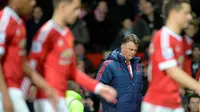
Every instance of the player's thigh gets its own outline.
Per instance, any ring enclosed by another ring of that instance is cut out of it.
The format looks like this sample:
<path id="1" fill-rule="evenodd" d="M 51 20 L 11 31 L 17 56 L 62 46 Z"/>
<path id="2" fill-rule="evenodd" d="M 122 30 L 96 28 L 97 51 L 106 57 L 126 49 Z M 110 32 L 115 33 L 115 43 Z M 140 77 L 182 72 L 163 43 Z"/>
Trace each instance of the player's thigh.
<path id="1" fill-rule="evenodd" d="M 14 112 L 30 112 L 27 105 L 26 104 L 24 97 L 21 90 L 17 88 L 9 88 L 9 93 L 11 100 L 13 104 L 14 110 Z"/>
<path id="2" fill-rule="evenodd" d="M 142 103 L 141 112 L 184 112 L 184 109 L 182 108 L 173 109 L 161 106 L 155 105 L 145 102 Z"/>
<path id="3" fill-rule="evenodd" d="M 182 108 L 178 108 L 173 111 L 174 112 L 185 112 L 184 109 L 185 108 L 180 107 Z"/>
<path id="4" fill-rule="evenodd" d="M 42 100 L 36 100 L 34 103 L 34 108 L 36 112 L 55 112 L 55 108 L 53 108 L 53 107 L 49 100 L 45 99 L 40 99 Z M 59 99 L 58 104 L 57 102 L 56 112 L 67 112 L 66 103 L 64 99 Z"/>
<path id="5" fill-rule="evenodd" d="M 60 98 L 57 106 L 58 112 L 68 112 L 67 105 L 66 104 L 66 100 L 64 98 Z"/>

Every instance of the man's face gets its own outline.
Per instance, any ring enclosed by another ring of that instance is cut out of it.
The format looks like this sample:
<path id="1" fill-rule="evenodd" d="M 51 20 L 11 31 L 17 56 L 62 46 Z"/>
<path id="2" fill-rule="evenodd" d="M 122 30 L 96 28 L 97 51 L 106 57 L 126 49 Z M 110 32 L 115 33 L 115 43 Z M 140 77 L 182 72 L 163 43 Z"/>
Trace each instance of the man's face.
<path id="1" fill-rule="evenodd" d="M 194 97 L 190 99 L 189 108 L 190 108 L 190 112 L 198 112 L 199 108 L 198 110 L 199 100 L 199 98 Z"/>
<path id="2" fill-rule="evenodd" d="M 124 20 L 122 24 L 124 25 L 122 26 L 126 29 L 129 29 L 133 27 L 133 23 L 132 23 L 131 19 L 128 18 Z"/>
<path id="3" fill-rule="evenodd" d="M 131 42 L 128 42 L 126 43 L 121 46 L 121 50 L 122 54 L 125 58 L 127 60 L 131 60 L 134 56 L 135 58 L 136 53 L 138 49 L 138 47 L 135 43 Z"/>
<path id="4" fill-rule="evenodd" d="M 39 7 L 35 7 L 33 10 L 33 18 L 36 20 L 42 19 L 41 18 L 43 15 L 42 9 Z"/>
<path id="5" fill-rule="evenodd" d="M 72 1 L 70 4 L 69 2 L 65 3 L 65 5 L 63 9 L 64 18 L 67 24 L 73 24 L 76 20 L 80 13 L 80 0 L 72 0 Z"/>
<path id="6" fill-rule="evenodd" d="M 181 8 L 182 9 L 176 10 L 175 9 L 175 14 L 173 15 L 175 19 L 175 20 L 180 27 L 180 28 L 184 29 L 185 28 L 189 25 L 189 21 L 190 22 L 192 18 L 191 13 L 191 8 L 190 4 L 184 3 L 182 3 Z"/>
<path id="7" fill-rule="evenodd" d="M 200 59 L 200 48 L 196 47 L 194 49 L 193 47 L 192 55 L 194 59 Z"/>
<path id="8" fill-rule="evenodd" d="M 82 44 L 78 44 L 75 46 L 75 50 L 76 56 L 83 56 L 85 52 L 84 46 Z"/>
<path id="9" fill-rule="evenodd" d="M 126 2 L 126 0 L 117 0 L 117 4 L 120 5 L 124 5 Z"/>
<path id="10" fill-rule="evenodd" d="M 195 33 L 196 35 L 197 29 L 195 26 L 196 25 L 190 24 L 189 24 L 185 30 L 186 35 L 190 37 L 194 37 Z"/>
<path id="11" fill-rule="evenodd" d="M 146 15 L 148 15 L 152 13 L 153 13 L 154 9 L 151 3 L 146 1 L 142 2 L 141 1 L 139 7 L 140 5 L 140 10 Z"/>
<path id="12" fill-rule="evenodd" d="M 108 9 L 107 4 L 105 1 L 101 1 L 100 3 L 99 1 L 98 8 L 101 12 L 107 13 Z"/>
<path id="13" fill-rule="evenodd" d="M 36 1 L 37 0 L 20 0 L 20 3 L 19 0 L 17 4 L 20 6 L 18 7 L 21 15 L 28 15 L 32 12 L 34 5 L 35 7 Z"/>

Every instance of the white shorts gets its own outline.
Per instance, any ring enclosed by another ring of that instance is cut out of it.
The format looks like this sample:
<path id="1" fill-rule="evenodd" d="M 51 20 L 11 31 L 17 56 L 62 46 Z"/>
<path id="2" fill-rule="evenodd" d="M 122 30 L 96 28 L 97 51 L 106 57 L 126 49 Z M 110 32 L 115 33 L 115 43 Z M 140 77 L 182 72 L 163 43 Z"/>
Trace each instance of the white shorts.
<path id="1" fill-rule="evenodd" d="M 35 112 L 68 112 L 67 109 L 66 102 L 64 98 L 60 98 L 58 102 L 56 110 L 54 109 L 51 103 L 48 99 L 41 99 L 37 100 L 34 102 L 34 106 Z"/>
<path id="2" fill-rule="evenodd" d="M 30 112 L 27 106 L 25 101 L 21 90 L 17 88 L 9 88 L 8 90 L 11 100 L 13 104 L 14 112 Z M 3 102 L 3 97 L 0 96 L 0 112 L 3 112 L 3 103 L 2 100 Z"/>
<path id="3" fill-rule="evenodd" d="M 3 105 L 2 102 L 3 104 L 2 99 L 3 101 L 2 97 L 3 99 L 2 94 L 0 91 L 0 112 L 3 112 Z"/>
<path id="4" fill-rule="evenodd" d="M 154 105 L 146 102 L 142 102 L 141 112 L 185 112 L 183 108 L 182 107 L 174 109 L 161 106 L 157 105 Z"/>

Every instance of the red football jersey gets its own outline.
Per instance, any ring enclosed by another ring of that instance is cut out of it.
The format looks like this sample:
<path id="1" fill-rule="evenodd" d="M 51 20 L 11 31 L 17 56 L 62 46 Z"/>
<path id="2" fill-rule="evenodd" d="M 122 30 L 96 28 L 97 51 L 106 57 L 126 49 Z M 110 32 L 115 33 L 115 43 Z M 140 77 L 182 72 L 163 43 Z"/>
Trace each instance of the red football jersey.
<path id="1" fill-rule="evenodd" d="M 149 76 L 149 83 L 150 85 L 147 93 L 144 99 L 145 102 L 151 103 L 155 105 L 158 105 L 170 108 L 176 108 L 181 106 L 181 101 L 180 94 L 179 90 L 180 90 L 179 84 L 169 76 L 168 75 L 165 71 L 167 69 L 171 67 L 176 66 L 182 67 L 182 64 L 184 60 L 184 55 L 182 45 L 182 37 L 172 31 L 168 28 L 167 27 L 163 27 L 162 29 L 157 32 L 156 32 L 150 45 L 149 54 L 150 52 L 150 60 L 148 68 Z"/>
<path id="2" fill-rule="evenodd" d="M 192 49 L 193 41 L 190 37 L 186 36 L 183 36 L 183 47 L 186 58 L 187 56 L 192 54 Z"/>
<path id="3" fill-rule="evenodd" d="M 53 20 L 49 20 L 39 31 L 34 38 L 32 45 L 32 47 L 29 59 L 30 59 L 30 66 L 31 66 L 39 71 L 51 86 L 56 89 L 60 96 L 63 97 L 65 96 L 65 92 L 67 89 L 67 80 L 74 80 L 80 85 L 85 87 L 91 91 L 94 91 L 98 82 L 93 80 L 88 76 L 81 72 L 77 69 L 75 59 L 75 55 L 73 49 L 73 43 L 74 41 L 73 36 L 71 30 L 66 27 L 63 29 L 58 26 Z M 39 98 L 46 98 L 45 94 L 40 90 L 39 89 L 37 96 Z"/>
<path id="4" fill-rule="evenodd" d="M 8 87 L 15 87 L 20 88 L 20 85 L 24 75 L 23 74 L 22 66 L 24 61 L 25 51 L 24 46 L 25 48 L 26 38 L 26 32 L 24 24 L 20 17 L 10 8 L 9 7 L 5 7 L 0 13 L 0 55 L 4 56 L 3 57 L 2 62 L 3 73 Z"/>

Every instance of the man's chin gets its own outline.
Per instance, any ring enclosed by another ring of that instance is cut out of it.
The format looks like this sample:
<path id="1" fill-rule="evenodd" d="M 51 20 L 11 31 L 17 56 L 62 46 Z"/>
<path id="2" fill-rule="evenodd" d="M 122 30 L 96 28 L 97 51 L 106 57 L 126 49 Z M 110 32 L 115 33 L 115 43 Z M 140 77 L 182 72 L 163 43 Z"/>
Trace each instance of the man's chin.
<path id="1" fill-rule="evenodd" d="M 186 29 L 189 25 L 189 23 L 188 23 L 184 25 L 183 28 L 184 29 Z"/>
<path id="2" fill-rule="evenodd" d="M 130 57 L 130 60 L 134 58 L 135 57 Z"/>

